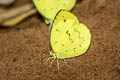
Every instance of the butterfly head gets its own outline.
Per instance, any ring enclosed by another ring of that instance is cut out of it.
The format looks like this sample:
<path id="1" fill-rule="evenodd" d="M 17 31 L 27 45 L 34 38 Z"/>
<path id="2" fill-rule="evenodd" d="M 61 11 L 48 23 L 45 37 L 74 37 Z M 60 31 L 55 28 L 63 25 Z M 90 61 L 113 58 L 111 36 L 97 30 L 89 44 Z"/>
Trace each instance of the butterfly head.
<path id="1" fill-rule="evenodd" d="M 54 57 L 55 59 L 56 57 L 56 55 L 54 51 L 52 50 L 48 53 L 50 53 L 50 55 Z"/>

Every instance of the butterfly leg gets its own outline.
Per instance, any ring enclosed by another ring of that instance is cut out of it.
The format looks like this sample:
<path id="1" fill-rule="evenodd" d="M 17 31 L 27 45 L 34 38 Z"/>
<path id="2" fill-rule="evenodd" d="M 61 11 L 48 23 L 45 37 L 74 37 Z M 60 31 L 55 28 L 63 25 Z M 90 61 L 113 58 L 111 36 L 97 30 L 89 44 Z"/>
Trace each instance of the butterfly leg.
<path id="1" fill-rule="evenodd" d="M 52 64 L 55 60 L 57 58 L 53 58 L 53 59 L 50 64 L 51 64 L 52 67 Z"/>
<path id="2" fill-rule="evenodd" d="M 58 60 L 57 58 L 57 62 L 58 70 L 60 69 Z"/>
<path id="3" fill-rule="evenodd" d="M 66 66 L 70 68 L 71 68 L 67 63 L 65 59 L 63 59 L 65 63 Z"/>
<path id="4" fill-rule="evenodd" d="M 55 57 L 53 57 L 49 57 L 46 61 L 45 63 L 46 63 L 51 59 Z"/>

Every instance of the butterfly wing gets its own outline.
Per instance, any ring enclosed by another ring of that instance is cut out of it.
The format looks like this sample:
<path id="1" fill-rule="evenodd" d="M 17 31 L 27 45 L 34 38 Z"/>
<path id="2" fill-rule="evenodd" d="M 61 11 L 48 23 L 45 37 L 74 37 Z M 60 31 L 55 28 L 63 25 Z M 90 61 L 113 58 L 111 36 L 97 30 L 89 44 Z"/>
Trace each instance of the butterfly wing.
<path id="1" fill-rule="evenodd" d="M 67 11 L 61 10 L 56 17 L 54 21 L 53 26 L 51 32 L 51 44 L 53 51 L 54 51 L 57 58 L 68 58 L 77 56 L 82 54 L 86 52 L 89 47 L 91 40 L 91 34 L 89 30 L 86 26 L 87 25 L 81 24 L 80 24 L 76 16 L 71 13 Z"/>
<path id="2" fill-rule="evenodd" d="M 58 11 L 61 9 L 71 10 L 74 6 L 76 2 L 76 0 L 33 0 L 34 3 L 40 13 L 46 18 L 46 22 L 48 23 L 52 21 L 50 20 L 53 20 Z"/>

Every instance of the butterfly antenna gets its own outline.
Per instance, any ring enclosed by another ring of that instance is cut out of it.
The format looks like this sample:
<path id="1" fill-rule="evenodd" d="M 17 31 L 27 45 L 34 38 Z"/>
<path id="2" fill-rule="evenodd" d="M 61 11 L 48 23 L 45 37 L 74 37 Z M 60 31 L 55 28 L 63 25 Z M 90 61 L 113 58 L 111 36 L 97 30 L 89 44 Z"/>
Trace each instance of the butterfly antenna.
<path id="1" fill-rule="evenodd" d="M 70 68 L 71 68 L 67 63 L 65 59 L 64 58 L 65 65 Z"/>
<path id="2" fill-rule="evenodd" d="M 60 69 L 58 60 L 57 58 L 57 62 L 58 70 Z"/>

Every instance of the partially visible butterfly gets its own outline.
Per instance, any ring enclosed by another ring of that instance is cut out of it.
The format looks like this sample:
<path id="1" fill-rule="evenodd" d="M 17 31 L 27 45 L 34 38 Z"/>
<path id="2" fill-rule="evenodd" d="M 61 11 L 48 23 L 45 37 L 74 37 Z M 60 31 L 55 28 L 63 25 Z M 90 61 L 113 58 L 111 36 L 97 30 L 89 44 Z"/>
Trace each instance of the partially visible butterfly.
<path id="1" fill-rule="evenodd" d="M 49 24 L 51 23 L 58 12 L 59 10 L 63 9 L 67 10 L 71 10 L 74 6 L 76 2 L 76 0 L 33 0 L 34 3 L 38 10 L 41 14 L 41 15 L 45 17 L 45 21 L 48 25 Z"/>
<path id="2" fill-rule="evenodd" d="M 52 50 L 50 51 L 50 55 L 54 56 L 51 58 L 58 59 L 63 59 L 75 57 L 83 54 L 87 51 L 90 45 L 91 41 L 91 33 L 87 26 L 85 24 L 79 23 L 79 21 L 77 17 L 72 13 L 68 11 L 64 10 L 60 10 L 56 17 L 55 18 L 52 26 L 50 39 Z"/>

